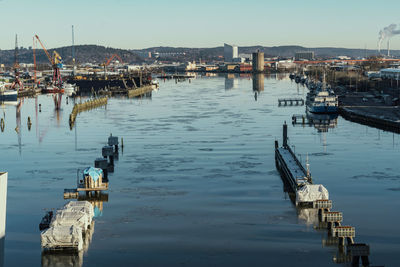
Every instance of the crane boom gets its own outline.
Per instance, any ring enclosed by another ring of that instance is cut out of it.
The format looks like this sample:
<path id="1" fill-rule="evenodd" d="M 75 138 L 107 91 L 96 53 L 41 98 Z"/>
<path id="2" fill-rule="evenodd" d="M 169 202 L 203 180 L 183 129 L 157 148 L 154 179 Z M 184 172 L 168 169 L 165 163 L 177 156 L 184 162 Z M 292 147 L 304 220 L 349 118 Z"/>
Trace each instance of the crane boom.
<path id="1" fill-rule="evenodd" d="M 114 57 L 116 57 L 122 64 L 123 62 L 123 61 L 117 54 L 113 54 L 107 61 L 105 64 L 105 66 L 108 66 L 111 62 Z"/>
<path id="2" fill-rule="evenodd" d="M 39 42 L 43 49 L 46 54 L 46 55 L 48 58 L 51 64 L 53 65 L 54 63 L 50 55 L 47 50 L 44 46 L 40 39 L 39 39 L 38 35 L 35 35 L 36 38 Z"/>

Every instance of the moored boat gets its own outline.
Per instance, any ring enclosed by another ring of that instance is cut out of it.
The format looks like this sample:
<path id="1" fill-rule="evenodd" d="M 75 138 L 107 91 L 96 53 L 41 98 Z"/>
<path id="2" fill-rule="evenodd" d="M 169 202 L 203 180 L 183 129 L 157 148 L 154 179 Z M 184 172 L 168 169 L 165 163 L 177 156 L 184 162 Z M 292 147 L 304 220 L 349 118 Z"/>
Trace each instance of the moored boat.
<path id="1" fill-rule="evenodd" d="M 74 84 L 64 83 L 63 86 L 64 91 L 68 96 L 72 96 L 72 95 L 76 94 L 76 86 Z"/>
<path id="2" fill-rule="evenodd" d="M 52 86 L 47 86 L 46 88 L 42 89 L 42 93 L 64 93 L 64 89 L 56 86 L 50 85 Z"/>
<path id="3" fill-rule="evenodd" d="M 329 113 L 337 113 L 338 111 L 338 97 L 334 94 L 324 90 L 325 91 L 321 91 L 317 92 L 313 98 L 307 99 L 307 110 L 312 113 L 322 113 L 320 114 Z"/>
<path id="4" fill-rule="evenodd" d="M 17 98 L 18 94 L 17 90 L 11 89 L 6 89 L 6 87 L 4 83 L 3 83 L 1 84 L 0 85 L 0 100 L 1 102 L 10 101 L 17 101 Z"/>

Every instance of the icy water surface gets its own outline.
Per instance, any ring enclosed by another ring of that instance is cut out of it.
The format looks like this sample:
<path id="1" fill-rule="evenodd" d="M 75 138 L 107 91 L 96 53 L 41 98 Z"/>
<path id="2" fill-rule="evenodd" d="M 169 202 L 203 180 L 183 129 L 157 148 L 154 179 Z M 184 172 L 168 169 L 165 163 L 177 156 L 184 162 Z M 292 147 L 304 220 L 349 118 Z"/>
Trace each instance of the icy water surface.
<path id="1" fill-rule="evenodd" d="M 68 119 L 73 104 L 63 99 L 61 112 L 55 112 L 51 96 L 41 96 L 37 99 L 25 99 L 21 108 L 19 134 L 14 130 L 18 123 L 15 106 L 4 106 L 0 115 L 5 116 L 6 128 L 0 135 L 0 169 L 9 172 L 6 235 L 4 253 L 4 266 L 134 266 L 344 266 L 336 263 L 341 257 L 324 230 L 314 230 L 312 214 L 307 211 L 297 210 L 285 192 L 274 162 L 274 139 L 281 141 L 281 129 L 284 121 L 291 123 L 291 115 L 304 113 L 305 107 L 278 107 L 278 97 L 304 97 L 307 91 L 286 78 L 267 77 L 253 81 L 250 77 L 223 77 L 203 77 L 181 83 L 160 81 L 160 90 L 153 93 L 152 98 L 134 99 L 110 99 L 108 106 L 79 114 L 75 129 L 69 130 Z M 400 266 L 400 229 L 398 225 L 400 218 L 400 176 L 399 171 L 400 139 L 397 135 L 347 121 L 339 117 L 335 127 L 323 133 L 314 127 L 289 126 L 290 141 L 304 162 L 308 152 L 314 182 L 326 185 L 335 209 L 344 213 L 344 225 L 356 226 L 356 241 L 371 244 L 370 262 L 375 265 Z M 93 164 L 94 159 L 99 157 L 110 133 L 124 138 L 124 149 L 115 165 L 115 172 L 110 175 L 110 188 L 107 201 L 97 204 L 102 207 L 102 214 L 95 219 L 94 232 L 88 250 L 78 255 L 70 254 L 42 255 L 38 225 L 46 209 L 58 208 L 64 204 L 63 189 L 75 187 L 77 170 Z M 27 116 L 32 118 L 32 129 L 27 129 Z M 259 94 L 254 94 L 253 87 L 265 87 Z M 41 104 L 41 112 L 35 110 L 35 104 Z"/>

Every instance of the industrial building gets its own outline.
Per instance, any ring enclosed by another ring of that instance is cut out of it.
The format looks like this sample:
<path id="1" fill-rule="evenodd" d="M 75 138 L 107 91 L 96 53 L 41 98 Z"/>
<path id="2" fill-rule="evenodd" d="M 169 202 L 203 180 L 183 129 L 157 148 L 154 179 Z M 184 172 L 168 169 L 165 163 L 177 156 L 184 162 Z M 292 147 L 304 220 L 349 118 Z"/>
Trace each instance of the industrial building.
<path id="1" fill-rule="evenodd" d="M 396 68 L 389 68 L 385 69 L 381 69 L 380 72 L 380 77 L 383 79 L 389 79 L 396 80 L 400 80 L 400 69 Z"/>
<path id="2" fill-rule="evenodd" d="M 225 43 L 224 46 L 224 62 L 233 62 L 234 57 L 235 58 L 238 58 L 238 47 L 235 45 L 230 45 Z"/>
<path id="3" fill-rule="evenodd" d="M 252 58 L 253 72 L 257 73 L 259 72 L 263 72 L 264 70 L 264 53 L 262 52 L 256 52 L 252 54 Z"/>
<path id="4" fill-rule="evenodd" d="M 314 60 L 315 56 L 314 58 L 314 52 L 312 51 L 300 51 L 295 53 L 295 59 L 296 61 L 303 60 Z"/>

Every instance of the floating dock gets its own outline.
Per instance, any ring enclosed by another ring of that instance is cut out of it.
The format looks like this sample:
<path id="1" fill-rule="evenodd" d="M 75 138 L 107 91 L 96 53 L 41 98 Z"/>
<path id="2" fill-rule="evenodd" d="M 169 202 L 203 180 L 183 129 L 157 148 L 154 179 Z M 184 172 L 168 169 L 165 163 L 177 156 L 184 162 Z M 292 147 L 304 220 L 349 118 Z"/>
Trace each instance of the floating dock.
<path id="1" fill-rule="evenodd" d="M 313 199 L 311 203 L 307 208 L 318 209 L 318 225 L 317 229 L 327 229 L 329 241 L 331 245 L 339 246 L 340 251 L 344 252 L 343 248 L 346 247 L 348 249 L 338 258 L 333 258 L 337 262 L 351 262 L 352 266 L 359 266 L 360 258 L 363 266 L 369 266 L 369 258 L 370 250 L 369 245 L 362 243 L 355 243 L 354 239 L 356 234 L 355 226 L 345 226 L 341 225 L 343 218 L 342 212 L 335 211 L 331 211 L 332 207 L 332 200 L 326 199 Z M 278 141 L 275 141 L 275 159 L 276 167 L 281 175 L 284 185 L 289 185 L 289 189 L 296 194 L 296 206 L 300 194 L 308 193 L 304 189 L 312 184 L 312 178 L 307 166 L 307 171 L 302 165 L 288 145 L 287 127 L 286 122 L 283 126 L 283 143 L 282 147 L 278 147 Z M 315 191 L 311 195 L 315 198 Z"/>
<path id="2" fill-rule="evenodd" d="M 35 88 L 26 88 L 28 89 L 19 90 L 18 93 L 18 98 L 23 97 L 30 97 L 35 96 L 41 93 L 41 89 L 39 88 L 33 89 Z"/>
<path id="3" fill-rule="evenodd" d="M 99 93 L 101 95 L 115 96 L 120 95 L 124 95 L 128 97 L 128 98 L 132 98 L 144 95 L 152 92 L 157 87 L 154 85 L 147 85 L 136 88 L 110 88 L 106 90 L 100 90 Z"/>
<path id="4" fill-rule="evenodd" d="M 89 75 L 70 77 L 67 81 L 68 83 L 73 84 L 79 87 L 79 91 L 85 93 L 92 92 L 90 93 L 97 92 L 103 90 L 107 91 L 108 90 L 133 89 L 140 88 L 151 84 L 151 73 L 144 73 L 140 72 L 135 74 L 111 75 L 103 76 L 105 75 Z"/>
<path id="5" fill-rule="evenodd" d="M 285 178 L 288 183 L 293 191 L 296 192 L 298 188 L 306 184 L 312 184 L 312 180 L 310 172 L 306 170 L 288 145 L 287 140 L 288 140 L 287 133 L 287 126 L 286 122 L 283 126 L 283 146 L 281 147 L 278 146 L 278 141 L 275 141 L 275 158 L 276 168 L 280 171 L 281 175 Z"/>
<path id="6" fill-rule="evenodd" d="M 102 106 L 106 105 L 108 103 L 108 99 L 105 95 L 105 97 L 95 98 L 96 99 L 91 99 L 82 103 L 75 104 L 69 118 L 69 122 L 71 129 L 74 124 L 77 116 L 77 115 L 82 112 L 85 111 Z"/>

